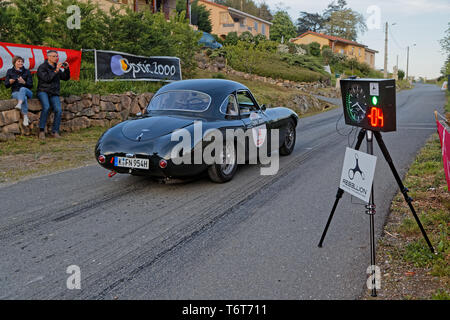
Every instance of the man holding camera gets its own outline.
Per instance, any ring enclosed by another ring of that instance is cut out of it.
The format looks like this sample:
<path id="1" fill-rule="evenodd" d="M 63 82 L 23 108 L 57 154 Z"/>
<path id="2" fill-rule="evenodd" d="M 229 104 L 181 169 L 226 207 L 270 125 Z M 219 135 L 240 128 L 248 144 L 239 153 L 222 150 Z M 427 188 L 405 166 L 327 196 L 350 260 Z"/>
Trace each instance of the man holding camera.
<path id="1" fill-rule="evenodd" d="M 49 50 L 47 53 L 47 59 L 39 67 L 37 71 L 38 81 L 37 94 L 42 106 L 42 111 L 40 116 L 39 129 L 40 127 L 39 138 L 41 139 L 45 139 L 45 128 L 49 111 L 51 106 L 55 114 L 52 129 L 52 136 L 56 138 L 60 138 L 59 132 L 62 110 L 60 100 L 60 80 L 66 81 L 70 79 L 70 72 L 68 62 L 62 63 L 58 62 L 59 58 L 57 51 Z"/>

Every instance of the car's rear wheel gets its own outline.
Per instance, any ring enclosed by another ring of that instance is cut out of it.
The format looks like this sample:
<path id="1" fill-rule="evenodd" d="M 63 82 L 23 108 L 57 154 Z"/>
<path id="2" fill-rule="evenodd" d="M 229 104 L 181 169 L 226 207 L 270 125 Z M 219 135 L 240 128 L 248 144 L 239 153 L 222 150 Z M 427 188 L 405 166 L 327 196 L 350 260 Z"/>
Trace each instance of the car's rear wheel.
<path id="1" fill-rule="evenodd" d="M 296 131 L 295 124 L 293 120 L 289 120 L 289 121 L 285 129 L 285 134 L 284 139 L 279 150 L 280 154 L 284 156 L 287 155 L 291 154 L 295 146 L 296 138 Z"/>
<path id="2" fill-rule="evenodd" d="M 236 152 L 234 144 L 231 142 L 224 145 L 223 149 L 221 153 L 222 163 L 220 164 L 215 164 L 211 165 L 208 169 L 208 175 L 212 181 L 219 183 L 223 183 L 231 180 L 233 177 L 237 169 Z"/>

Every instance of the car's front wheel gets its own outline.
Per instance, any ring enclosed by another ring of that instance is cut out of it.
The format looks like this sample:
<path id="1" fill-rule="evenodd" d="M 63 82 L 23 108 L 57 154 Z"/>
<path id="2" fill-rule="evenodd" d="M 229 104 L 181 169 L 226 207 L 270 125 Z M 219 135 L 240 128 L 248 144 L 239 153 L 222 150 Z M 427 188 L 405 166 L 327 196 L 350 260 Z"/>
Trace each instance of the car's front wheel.
<path id="1" fill-rule="evenodd" d="M 233 177 L 237 169 L 237 165 L 235 147 L 233 143 L 227 143 L 223 148 L 221 155 L 222 163 L 216 164 L 211 165 L 208 169 L 208 175 L 211 180 L 218 183 L 223 183 L 231 180 Z"/>

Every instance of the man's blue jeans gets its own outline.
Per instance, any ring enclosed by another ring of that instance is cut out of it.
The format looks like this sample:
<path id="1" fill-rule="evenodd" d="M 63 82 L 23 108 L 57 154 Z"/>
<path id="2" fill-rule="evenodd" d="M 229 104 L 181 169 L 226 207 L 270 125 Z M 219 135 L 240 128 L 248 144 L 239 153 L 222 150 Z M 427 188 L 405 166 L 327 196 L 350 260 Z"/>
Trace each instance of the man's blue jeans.
<path id="1" fill-rule="evenodd" d="M 60 101 L 60 96 L 50 96 L 45 92 L 38 92 L 37 96 L 41 102 L 42 108 L 40 119 L 39 126 L 41 130 L 45 129 L 46 124 L 49 111 L 51 106 L 54 113 L 54 118 L 52 132 L 55 133 L 59 133 L 61 118 L 62 111 Z"/>
<path id="2" fill-rule="evenodd" d="M 32 91 L 29 89 L 25 87 L 21 87 L 19 91 L 12 92 L 12 98 L 15 99 L 23 101 L 22 103 L 22 107 L 21 108 L 22 114 L 26 115 L 28 113 L 28 109 L 27 98 L 31 99 L 32 97 Z"/>

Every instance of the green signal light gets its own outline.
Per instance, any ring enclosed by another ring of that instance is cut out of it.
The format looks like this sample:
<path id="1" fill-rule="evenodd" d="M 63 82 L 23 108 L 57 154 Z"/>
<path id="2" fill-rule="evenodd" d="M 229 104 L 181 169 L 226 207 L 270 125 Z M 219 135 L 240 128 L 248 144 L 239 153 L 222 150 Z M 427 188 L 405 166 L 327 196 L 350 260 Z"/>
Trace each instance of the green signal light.
<path id="1" fill-rule="evenodd" d="M 375 96 L 373 96 L 372 99 L 372 104 L 376 106 L 378 103 L 378 98 Z"/>

